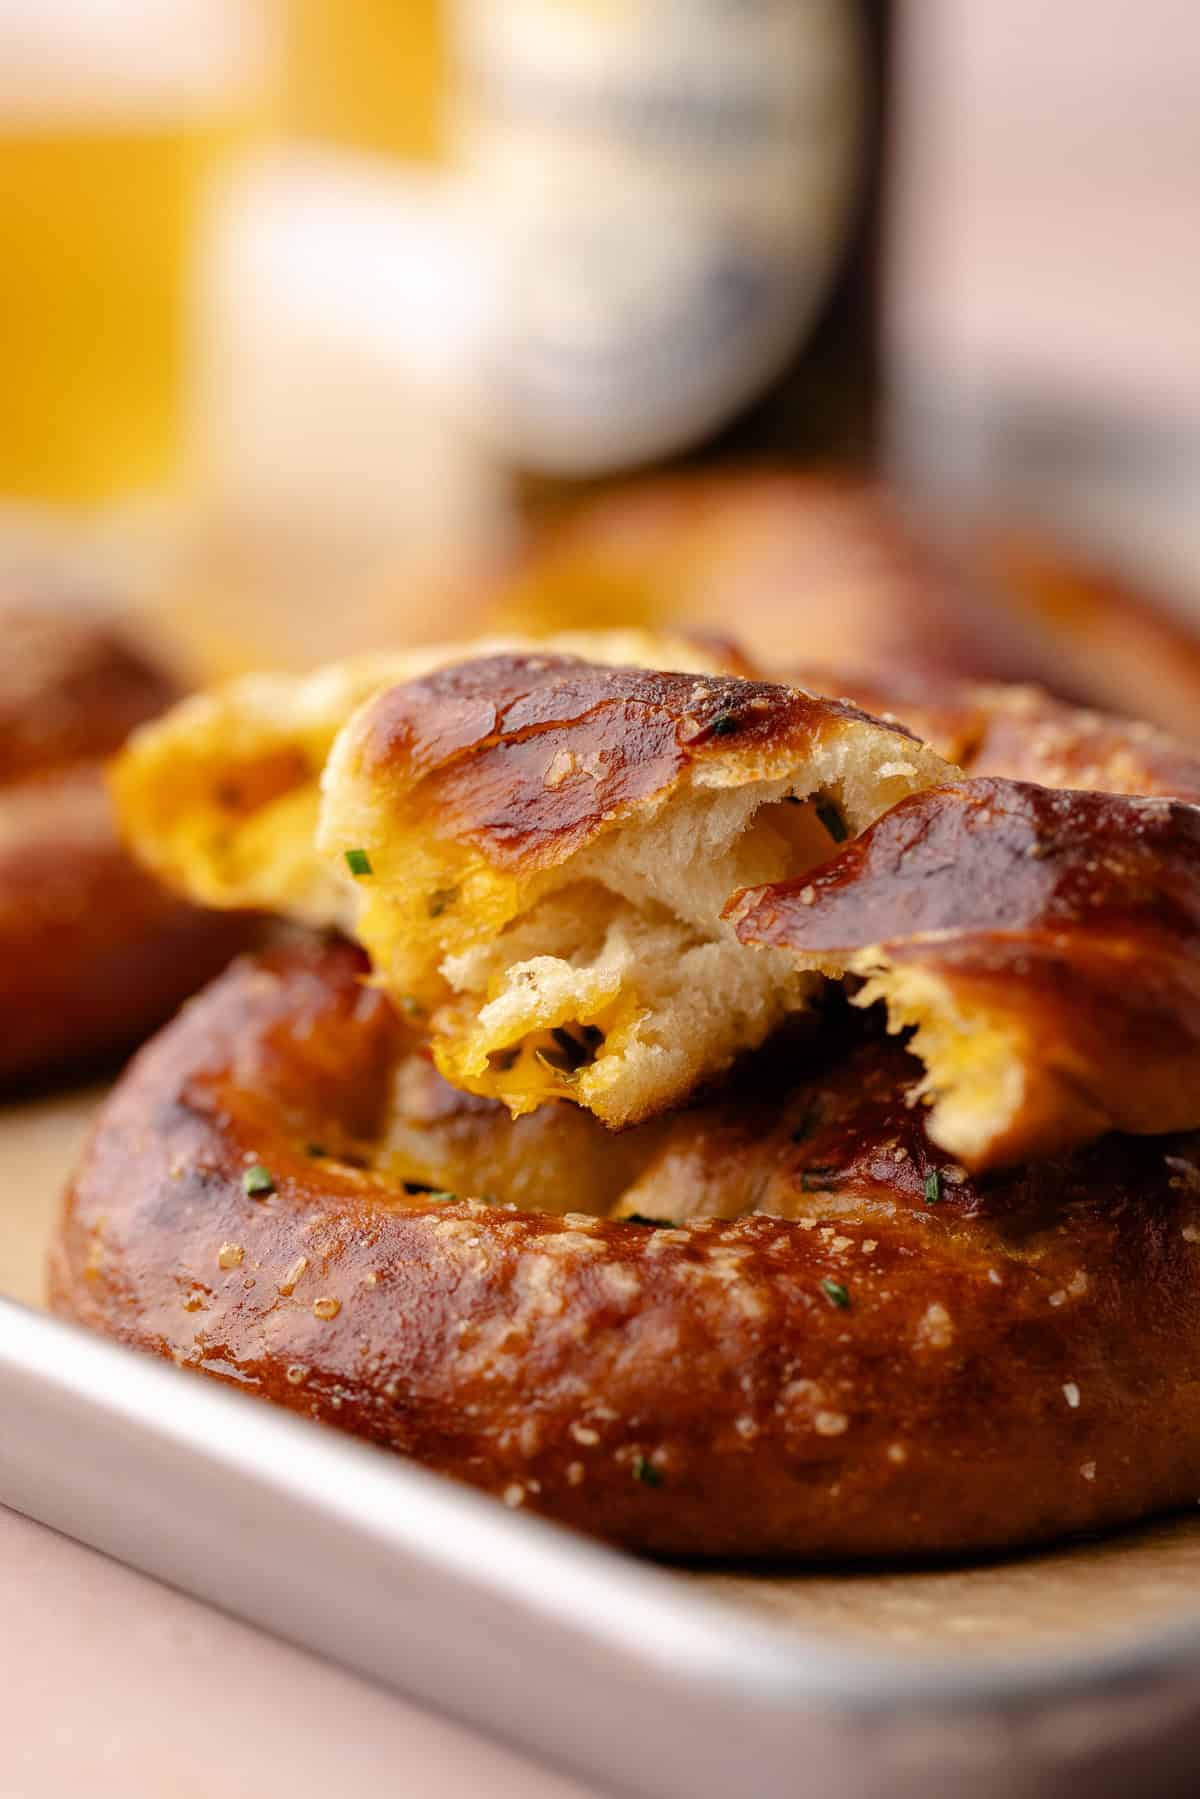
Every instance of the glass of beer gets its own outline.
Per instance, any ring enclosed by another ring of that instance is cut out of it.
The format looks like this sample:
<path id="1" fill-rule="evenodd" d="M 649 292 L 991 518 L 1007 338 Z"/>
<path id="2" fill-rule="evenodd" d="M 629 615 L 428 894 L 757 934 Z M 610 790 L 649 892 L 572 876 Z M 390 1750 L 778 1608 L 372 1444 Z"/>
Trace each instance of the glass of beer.
<path id="1" fill-rule="evenodd" d="M 436 159 L 443 149 L 443 115 L 448 29 L 444 0 L 309 0 L 290 0 L 287 10 L 286 122 L 299 136 L 350 149 L 420 163 Z"/>
<path id="2" fill-rule="evenodd" d="M 0 509 L 77 512 L 164 491 L 174 475 L 187 329 L 190 247 L 210 183 L 262 108 L 267 67 L 268 23 L 251 5 L 217 0 L 0 0 L 0 391 L 4 396 L 0 451 Z"/>

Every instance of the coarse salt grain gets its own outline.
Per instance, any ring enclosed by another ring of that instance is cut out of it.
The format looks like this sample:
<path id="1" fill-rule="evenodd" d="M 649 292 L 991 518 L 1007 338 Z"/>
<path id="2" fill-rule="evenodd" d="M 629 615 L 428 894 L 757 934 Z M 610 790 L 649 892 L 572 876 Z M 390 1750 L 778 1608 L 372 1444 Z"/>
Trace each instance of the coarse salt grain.
<path id="1" fill-rule="evenodd" d="M 954 1340 L 953 1322 L 945 1306 L 934 1301 L 926 1309 L 917 1327 L 916 1340 L 919 1345 L 941 1350 L 948 1348 Z"/>

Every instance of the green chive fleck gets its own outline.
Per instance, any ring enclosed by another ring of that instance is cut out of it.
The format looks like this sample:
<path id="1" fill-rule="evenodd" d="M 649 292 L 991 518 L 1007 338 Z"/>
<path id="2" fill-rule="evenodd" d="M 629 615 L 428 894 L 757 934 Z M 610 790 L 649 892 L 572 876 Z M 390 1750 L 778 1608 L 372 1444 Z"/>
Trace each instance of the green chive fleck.
<path id="1" fill-rule="evenodd" d="M 274 1178 L 268 1168 L 262 1164 L 255 1164 L 244 1171 L 242 1185 L 247 1196 L 258 1198 L 274 1193 L 276 1189 Z"/>
<path id="2" fill-rule="evenodd" d="M 924 1203 L 931 1207 L 937 1205 L 941 1199 L 941 1176 L 939 1171 L 935 1170 L 927 1175 L 924 1182 Z"/>
<path id="3" fill-rule="evenodd" d="M 849 834 L 845 821 L 838 807 L 832 801 L 821 801 L 815 807 L 816 816 L 834 842 L 839 844 L 845 842 Z"/>
<path id="4" fill-rule="evenodd" d="M 712 724 L 711 731 L 714 736 L 728 736 L 736 733 L 739 728 L 739 721 L 732 713 L 722 713 L 715 718 Z"/>
<path id="5" fill-rule="evenodd" d="M 430 1203 L 449 1203 L 457 1201 L 457 1193 L 447 1190 L 429 1190 L 425 1196 Z"/>
<path id="6" fill-rule="evenodd" d="M 368 876 L 373 873 L 371 862 L 368 854 L 364 849 L 356 848 L 345 851 L 345 860 L 352 875 L 356 877 Z"/>
<path id="7" fill-rule="evenodd" d="M 839 1309 L 848 1309 L 851 1303 L 848 1289 L 842 1284 L 828 1277 L 821 1281 L 820 1286 L 822 1292 L 832 1306 Z"/>
<path id="8" fill-rule="evenodd" d="M 664 1482 L 664 1475 L 645 1456 L 638 1454 L 632 1460 L 632 1471 L 634 1479 L 647 1486 L 653 1488 L 661 1487 Z"/>
<path id="9" fill-rule="evenodd" d="M 405 1015 L 411 1018 L 419 1017 L 424 1015 L 424 1008 L 414 995 L 406 993 L 400 996 L 398 1004 Z"/>

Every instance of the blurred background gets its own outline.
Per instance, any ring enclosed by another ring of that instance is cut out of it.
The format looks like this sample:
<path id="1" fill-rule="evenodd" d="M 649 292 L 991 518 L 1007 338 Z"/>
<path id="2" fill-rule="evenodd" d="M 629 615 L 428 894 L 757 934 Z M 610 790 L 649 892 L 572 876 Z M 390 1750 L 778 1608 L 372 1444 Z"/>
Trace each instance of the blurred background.
<path id="1" fill-rule="evenodd" d="M 307 662 L 381 641 L 440 636 L 504 614 L 493 598 L 533 531 L 646 472 L 759 463 L 882 466 L 940 517 L 1042 530 L 1151 584 L 1157 605 L 1187 622 L 1200 594 L 1200 532 L 1192 502 L 1200 460 L 1200 14 L 1186 1 L 898 0 L 275 0 L 0 0 L 0 568 L 113 591 L 170 619 L 204 669 Z M 628 611 L 610 586 L 598 600 L 580 579 L 542 609 L 549 624 Z"/>

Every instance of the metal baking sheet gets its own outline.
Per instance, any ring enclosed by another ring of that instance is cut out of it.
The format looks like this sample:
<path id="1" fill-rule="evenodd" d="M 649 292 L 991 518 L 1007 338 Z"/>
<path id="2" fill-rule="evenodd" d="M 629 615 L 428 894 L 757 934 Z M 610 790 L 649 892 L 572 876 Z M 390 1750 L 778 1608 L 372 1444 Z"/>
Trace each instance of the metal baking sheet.
<path id="1" fill-rule="evenodd" d="M 877 1796 L 1102 1795 L 1191 1792 L 1200 1737 L 1200 1607 L 1170 1624 L 1074 1649 L 963 1655 L 870 1646 L 787 1627 L 670 1572 L 641 1564 L 297 1419 L 7 1301 L 0 1302 L 0 1499 L 14 1508 L 255 1623 L 588 1775 L 614 1791 L 682 1799 Z"/>

